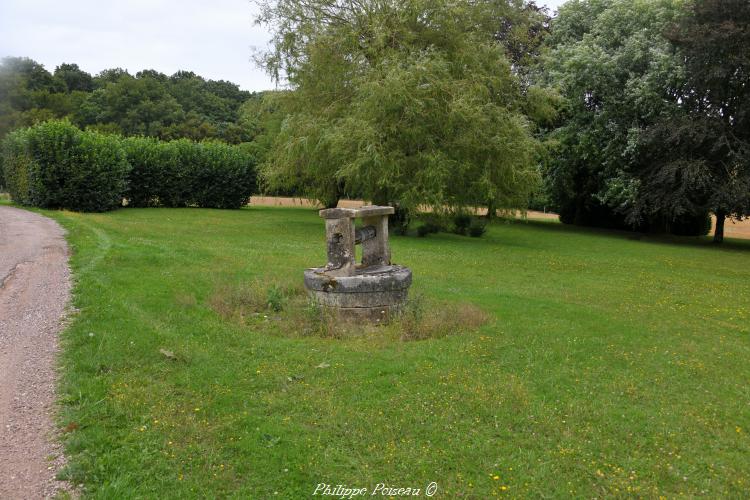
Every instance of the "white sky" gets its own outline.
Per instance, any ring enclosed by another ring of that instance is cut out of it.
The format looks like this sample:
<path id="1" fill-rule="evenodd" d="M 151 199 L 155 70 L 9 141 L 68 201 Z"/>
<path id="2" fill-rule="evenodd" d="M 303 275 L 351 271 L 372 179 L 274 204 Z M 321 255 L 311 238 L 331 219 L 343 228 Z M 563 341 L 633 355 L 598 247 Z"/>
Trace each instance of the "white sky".
<path id="1" fill-rule="evenodd" d="M 209 79 L 233 81 L 243 89 L 255 91 L 274 88 L 273 81 L 252 60 L 253 51 L 264 47 L 269 37 L 262 27 L 255 26 L 252 21 L 258 8 L 248 0 L 100 0 L 0 0 L 0 56 L 25 56 L 40 62 L 50 71 L 63 62 L 76 63 L 85 71 L 95 75 L 103 69 L 121 67 L 133 73 L 143 69 L 154 69 L 170 75 L 178 70 L 189 70 Z M 537 4 L 545 4 L 553 10 L 566 0 L 545 0 Z"/>

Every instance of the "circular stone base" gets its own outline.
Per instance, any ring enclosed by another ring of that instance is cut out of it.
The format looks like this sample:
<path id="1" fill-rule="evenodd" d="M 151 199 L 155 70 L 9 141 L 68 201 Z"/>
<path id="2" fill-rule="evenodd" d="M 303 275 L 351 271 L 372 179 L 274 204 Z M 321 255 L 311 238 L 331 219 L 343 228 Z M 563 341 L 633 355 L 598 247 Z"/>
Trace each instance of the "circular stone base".
<path id="1" fill-rule="evenodd" d="M 342 319 L 361 320 L 373 322 L 387 322 L 405 304 L 412 279 L 412 272 L 404 266 L 389 265 L 380 266 L 357 267 L 353 276 L 334 277 L 326 273 L 325 268 L 315 268 L 306 270 L 304 274 L 305 286 L 313 298 L 324 308 L 339 315 Z"/>

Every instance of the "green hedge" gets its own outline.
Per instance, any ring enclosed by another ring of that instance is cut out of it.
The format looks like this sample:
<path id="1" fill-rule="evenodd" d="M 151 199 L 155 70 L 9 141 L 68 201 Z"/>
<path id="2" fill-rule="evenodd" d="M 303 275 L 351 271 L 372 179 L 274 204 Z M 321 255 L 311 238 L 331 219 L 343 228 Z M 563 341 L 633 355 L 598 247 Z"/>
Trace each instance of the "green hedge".
<path id="1" fill-rule="evenodd" d="M 128 204 L 134 206 L 162 206 L 171 207 L 192 206 L 218 208 L 238 208 L 246 204 L 250 196 L 256 189 L 255 161 L 253 156 L 237 147 L 217 142 L 196 143 L 185 139 L 168 142 L 162 142 L 149 138 L 128 138 L 123 141 L 132 169 L 129 177 Z"/>
<path id="2" fill-rule="evenodd" d="M 7 136 L 2 145 L 2 163 L 8 190 L 16 203 L 47 208 L 64 208 L 80 211 L 105 211 L 121 206 L 124 198 L 129 206 L 238 208 L 244 205 L 256 188 L 255 161 L 251 154 L 238 147 L 216 142 L 197 143 L 186 140 L 166 142 L 144 137 L 127 138 L 90 131 L 81 131 L 66 121 L 50 121 L 30 128 L 15 131 Z"/>
<path id="3" fill-rule="evenodd" d="M 127 175 L 130 168 L 118 138 L 94 132 L 82 131 L 65 121 L 50 121 L 25 129 L 14 131 L 7 136 L 3 145 L 3 162 L 5 180 L 12 199 L 21 204 L 49 208 L 64 208 L 77 211 L 90 211 L 97 212 L 111 210 L 120 206 L 127 182 Z"/>
<path id="4" fill-rule="evenodd" d="M 129 206 L 139 207 L 160 206 L 174 207 L 179 206 L 186 206 L 180 201 L 186 198 L 189 187 L 187 180 L 187 172 L 182 172 L 181 165 L 181 160 L 176 142 L 163 142 L 153 138 L 141 137 L 133 137 L 122 140 L 128 160 L 132 167 L 128 181 L 128 188 L 126 195 Z"/>

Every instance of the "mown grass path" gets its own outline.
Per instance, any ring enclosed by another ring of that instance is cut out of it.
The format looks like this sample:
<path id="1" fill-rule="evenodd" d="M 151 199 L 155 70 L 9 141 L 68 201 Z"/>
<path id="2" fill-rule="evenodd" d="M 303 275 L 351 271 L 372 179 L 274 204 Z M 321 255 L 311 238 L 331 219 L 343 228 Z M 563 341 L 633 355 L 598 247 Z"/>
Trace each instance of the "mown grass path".
<path id="1" fill-rule="evenodd" d="M 439 483 L 438 497 L 541 496 L 677 495 L 743 496 L 750 485 L 750 242 L 733 241 L 716 248 L 705 239 L 633 239 L 629 234 L 576 229 L 552 223 L 497 223 L 479 240 L 450 235 L 392 238 L 395 260 L 414 269 L 414 291 L 435 299 L 475 303 L 496 318 L 477 333 L 409 343 L 371 336 L 342 340 L 300 337 L 281 331 L 272 316 L 245 327 L 221 319 L 208 305 L 215 289 L 260 277 L 270 282 L 302 279 L 302 269 L 324 263 L 323 223 L 312 210 L 252 207 L 237 211 L 182 209 L 126 209 L 106 214 L 49 213 L 68 229 L 76 278 L 75 303 L 81 312 L 65 335 L 64 413 L 71 478 L 95 498 L 132 497 L 187 498 L 194 497 L 297 498 L 310 496 L 318 482 L 372 488 L 377 484 L 423 488 L 432 481 Z M 162 355 L 159 349 L 173 351 L 176 360 Z"/>

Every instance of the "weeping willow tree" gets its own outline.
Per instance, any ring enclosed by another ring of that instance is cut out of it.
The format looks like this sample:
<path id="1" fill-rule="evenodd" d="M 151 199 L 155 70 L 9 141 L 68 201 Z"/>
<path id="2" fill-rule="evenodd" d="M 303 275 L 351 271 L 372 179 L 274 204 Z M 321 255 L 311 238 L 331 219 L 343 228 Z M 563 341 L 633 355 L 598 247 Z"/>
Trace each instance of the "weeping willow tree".
<path id="1" fill-rule="evenodd" d="M 259 22 L 267 25 L 273 35 L 270 49 L 260 60 L 269 73 L 292 90 L 283 95 L 287 114 L 271 153 L 261 168 L 268 189 L 294 189 L 331 207 L 342 196 L 359 196 L 379 204 L 396 203 L 409 210 L 425 204 L 439 210 L 470 206 L 523 207 L 538 181 L 535 159 L 537 144 L 525 113 L 530 95 L 539 96 L 539 92 L 528 92 L 513 49 L 523 59 L 538 36 L 543 13 L 518 1 L 453 2 L 445 0 L 283 0 L 261 3 Z"/>

